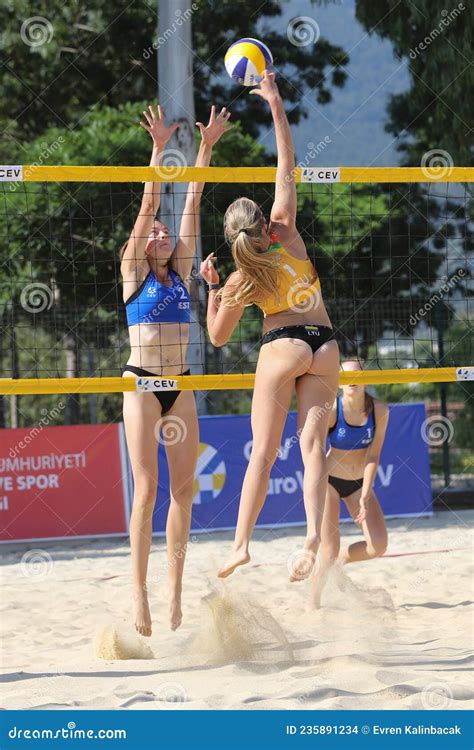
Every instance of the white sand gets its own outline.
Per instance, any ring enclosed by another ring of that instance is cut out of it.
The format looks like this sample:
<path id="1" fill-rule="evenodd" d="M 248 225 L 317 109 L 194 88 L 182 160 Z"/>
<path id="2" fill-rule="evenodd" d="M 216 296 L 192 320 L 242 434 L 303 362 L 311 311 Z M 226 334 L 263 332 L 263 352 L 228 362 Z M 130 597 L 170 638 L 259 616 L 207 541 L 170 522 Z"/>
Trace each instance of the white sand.
<path id="1" fill-rule="evenodd" d="M 381 559 L 344 567 L 343 574 L 332 576 L 318 611 L 306 612 L 309 583 L 288 583 L 287 560 L 301 542 L 303 530 L 258 531 L 252 549 L 252 564 L 221 584 L 213 574 L 228 552 L 232 536 L 229 532 L 196 537 L 190 547 L 186 570 L 183 625 L 175 634 L 167 628 L 164 581 L 166 568 L 163 540 L 155 540 L 150 567 L 151 608 L 154 619 L 153 636 L 138 643 L 129 624 L 130 597 L 129 546 L 122 541 L 95 541 L 33 545 L 51 555 L 51 562 L 41 552 L 21 560 L 29 547 L 3 548 L 1 626 L 3 682 L 0 703 L 4 708 L 228 708 L 235 709 L 290 708 L 354 709 L 467 708 L 472 706 L 472 681 L 468 666 L 472 644 L 472 556 L 469 550 Z M 469 546 L 473 511 L 439 513 L 434 519 L 389 521 L 390 544 L 388 554 Z M 358 528 L 344 524 L 343 540 L 359 538 Z M 111 660 L 111 656 L 125 654 L 124 649 L 136 657 L 131 660 Z"/>

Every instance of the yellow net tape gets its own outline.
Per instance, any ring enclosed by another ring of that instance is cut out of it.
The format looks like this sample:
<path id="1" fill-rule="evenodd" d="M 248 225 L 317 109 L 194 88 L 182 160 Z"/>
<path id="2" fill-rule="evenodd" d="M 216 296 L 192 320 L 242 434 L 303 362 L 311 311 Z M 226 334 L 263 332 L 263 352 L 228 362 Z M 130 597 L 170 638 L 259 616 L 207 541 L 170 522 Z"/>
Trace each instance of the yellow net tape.
<path id="1" fill-rule="evenodd" d="M 4 379 L 0 380 L 0 395 L 66 394 L 75 393 L 109 393 L 160 390 L 164 391 L 181 390 L 228 390 L 251 389 L 254 385 L 255 374 L 223 374 L 215 375 L 161 376 L 154 378 L 110 377 L 72 378 Z M 474 367 L 448 367 L 436 368 L 371 370 L 356 372 L 340 372 L 340 385 L 355 383 L 370 385 L 405 383 L 450 382 L 474 380 Z M 143 387 L 136 388 L 139 381 L 143 381 Z"/>
<path id="2" fill-rule="evenodd" d="M 276 168 L 270 167 L 115 167 L 95 166 L 45 166 L 26 165 L 18 168 L 17 180 L 28 182 L 139 182 L 146 181 L 169 182 L 180 182 L 203 181 L 211 183 L 274 183 L 276 178 Z M 469 182 L 474 181 L 474 167 L 405 167 L 372 168 L 358 167 L 312 167 L 295 169 L 295 181 L 311 183 L 325 182 L 360 183 L 380 183 Z M 11 179 L 16 179 L 13 173 Z"/>

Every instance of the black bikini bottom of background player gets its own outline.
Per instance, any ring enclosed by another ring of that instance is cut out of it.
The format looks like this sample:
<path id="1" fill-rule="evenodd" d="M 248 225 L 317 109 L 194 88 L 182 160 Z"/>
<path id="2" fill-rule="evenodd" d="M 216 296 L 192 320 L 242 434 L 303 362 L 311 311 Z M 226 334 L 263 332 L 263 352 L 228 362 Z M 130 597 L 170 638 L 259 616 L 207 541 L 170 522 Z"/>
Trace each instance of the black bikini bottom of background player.
<path id="1" fill-rule="evenodd" d="M 332 476 L 328 476 L 328 482 L 338 493 L 341 498 L 346 498 L 358 490 L 363 486 L 363 478 L 355 480 L 348 480 L 339 478 Z"/>

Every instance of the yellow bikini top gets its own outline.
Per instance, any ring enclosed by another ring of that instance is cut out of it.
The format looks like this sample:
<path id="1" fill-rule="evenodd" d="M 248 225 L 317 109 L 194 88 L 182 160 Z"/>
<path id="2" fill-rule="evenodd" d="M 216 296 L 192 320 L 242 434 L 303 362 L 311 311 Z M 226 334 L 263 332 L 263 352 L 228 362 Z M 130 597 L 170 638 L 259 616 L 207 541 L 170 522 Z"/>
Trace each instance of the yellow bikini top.
<path id="1" fill-rule="evenodd" d="M 265 316 L 285 311 L 292 308 L 304 306 L 311 310 L 317 301 L 314 297 L 320 293 L 321 285 L 316 269 L 309 258 L 303 260 L 293 257 L 280 243 L 276 242 L 269 247 L 269 251 L 277 253 L 280 257 L 278 272 L 277 288 L 275 294 L 268 298 L 263 302 L 256 302 L 257 306 L 262 310 Z"/>

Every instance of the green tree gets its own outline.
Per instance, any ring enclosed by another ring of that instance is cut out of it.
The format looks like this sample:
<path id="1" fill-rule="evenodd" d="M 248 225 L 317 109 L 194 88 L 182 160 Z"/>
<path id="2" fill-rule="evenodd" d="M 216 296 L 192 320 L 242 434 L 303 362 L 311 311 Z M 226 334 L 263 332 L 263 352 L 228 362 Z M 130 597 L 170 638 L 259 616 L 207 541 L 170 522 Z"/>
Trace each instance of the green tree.
<path id="1" fill-rule="evenodd" d="M 81 125 L 83 117 L 94 107 L 110 106 L 156 98 L 158 88 L 156 68 L 157 20 L 155 2 L 112 3 L 101 0 L 88 3 L 83 0 L 48 0 L 36 4 L 33 13 L 30 0 L 5 0 L 0 9 L 0 37 L 2 49 L 2 87 L 0 91 L 0 126 L 4 134 L 0 157 L 4 161 L 26 163 L 22 147 L 50 127 L 60 127 L 72 132 Z M 247 0 L 196 0 L 197 9 L 192 16 L 194 56 L 194 78 L 197 119 L 202 120 L 207 113 L 211 101 L 230 104 L 236 118 L 245 112 L 248 131 L 255 135 L 260 124 L 267 121 L 267 112 L 251 97 L 243 96 L 244 88 L 235 85 L 225 74 L 223 58 L 227 47 L 239 37 L 258 36 L 257 24 L 282 14 L 282 3 L 266 1 L 255 14 L 255 4 Z M 308 114 L 302 100 L 302 91 L 309 87 L 318 101 L 323 104 L 331 99 L 331 87 L 344 85 L 346 59 L 343 49 L 321 38 L 317 45 L 301 47 L 289 43 L 285 29 L 280 33 L 265 29 L 265 40 L 273 50 L 283 96 L 291 106 L 290 119 L 295 123 Z M 108 148 L 97 163 L 102 163 L 110 152 Z"/>
<path id="2" fill-rule="evenodd" d="M 131 232 L 141 199 L 141 183 L 25 183 L 3 183 L 0 204 L 0 268 L 0 309 L 3 333 L 0 354 L 3 372 L 8 376 L 18 373 L 22 377 L 66 376 L 73 366 L 75 375 L 102 374 L 118 375 L 128 355 L 128 348 L 119 269 L 119 249 Z M 92 110 L 73 132 L 52 127 L 25 147 L 25 162 L 34 165 L 46 156 L 49 164 L 99 164 L 106 154 L 110 165 L 148 164 L 150 152 L 148 138 L 137 124 L 138 117 L 145 104 L 141 102 Z M 209 252 L 223 247 L 222 220 L 224 209 L 241 191 L 241 185 L 214 186 L 206 185 L 203 206 L 203 246 Z M 264 165 L 268 159 L 263 148 L 237 124 L 215 148 L 213 164 Z M 118 396 L 99 399 L 99 416 L 110 418 L 110 412 L 120 407 Z M 220 365 L 216 358 L 222 355 L 209 346 L 210 370 Z M 242 344 L 238 340 L 225 355 L 226 362 Z M 26 415 L 31 400 L 23 399 L 22 409 Z M 44 299 L 46 306 L 39 313 L 37 307 Z M 223 262 L 224 273 L 229 270 L 228 259 Z M 253 331 L 240 334 L 248 340 Z M 83 397 L 73 403 L 86 403 Z"/>
<path id="3" fill-rule="evenodd" d="M 142 193 L 142 184 L 105 183 L 27 183 L 5 184 L 0 211 L 0 231 L 5 240 L 0 251 L 0 258 L 7 273 L 0 288 L 0 300 L 18 301 L 20 292 L 26 281 L 40 280 L 46 283 L 53 279 L 61 299 L 79 306 L 115 304 L 118 279 L 118 251 L 133 227 Z M 145 105 L 141 104 L 126 104 L 115 108 L 105 107 L 90 112 L 72 133 L 52 127 L 24 148 L 25 162 L 33 164 L 41 160 L 41 154 L 47 152 L 47 164 L 100 164 L 105 155 L 109 165 L 145 165 L 149 162 L 150 145 L 142 130 L 136 123 L 137 115 Z M 215 149 L 213 164 L 257 165 L 265 163 L 264 149 L 237 125 Z M 213 185 L 206 187 L 205 206 L 217 204 L 217 208 L 206 212 L 203 235 L 206 242 L 212 237 L 214 249 L 221 231 L 220 214 L 226 200 L 239 190 L 239 186 L 230 185 L 219 200 Z"/>
<path id="4" fill-rule="evenodd" d="M 414 330 L 409 324 L 410 317 L 439 285 L 438 273 L 447 255 L 447 239 L 454 231 L 455 223 L 448 216 L 448 200 L 441 204 L 425 195 L 423 212 L 415 210 L 414 203 L 420 197 L 417 185 L 337 184 L 331 185 L 298 185 L 299 228 L 323 281 L 323 289 L 333 323 L 340 330 L 340 345 L 344 356 L 357 354 L 367 359 L 370 349 L 387 329 L 411 339 Z M 377 354 L 375 366 L 380 366 L 381 358 Z"/>
<path id="5" fill-rule="evenodd" d="M 442 0 L 420 0 L 415 3 L 396 0 L 356 0 L 356 17 L 368 31 L 390 40 L 398 57 L 408 62 L 412 86 L 406 91 L 392 96 L 389 103 L 387 130 L 399 139 L 399 147 L 408 165 L 419 165 L 422 155 L 434 149 L 443 149 L 449 153 L 456 165 L 470 165 L 472 156 L 473 97 L 467 93 L 473 88 L 471 57 L 473 41 L 473 26 L 468 3 L 448 5 Z"/>

